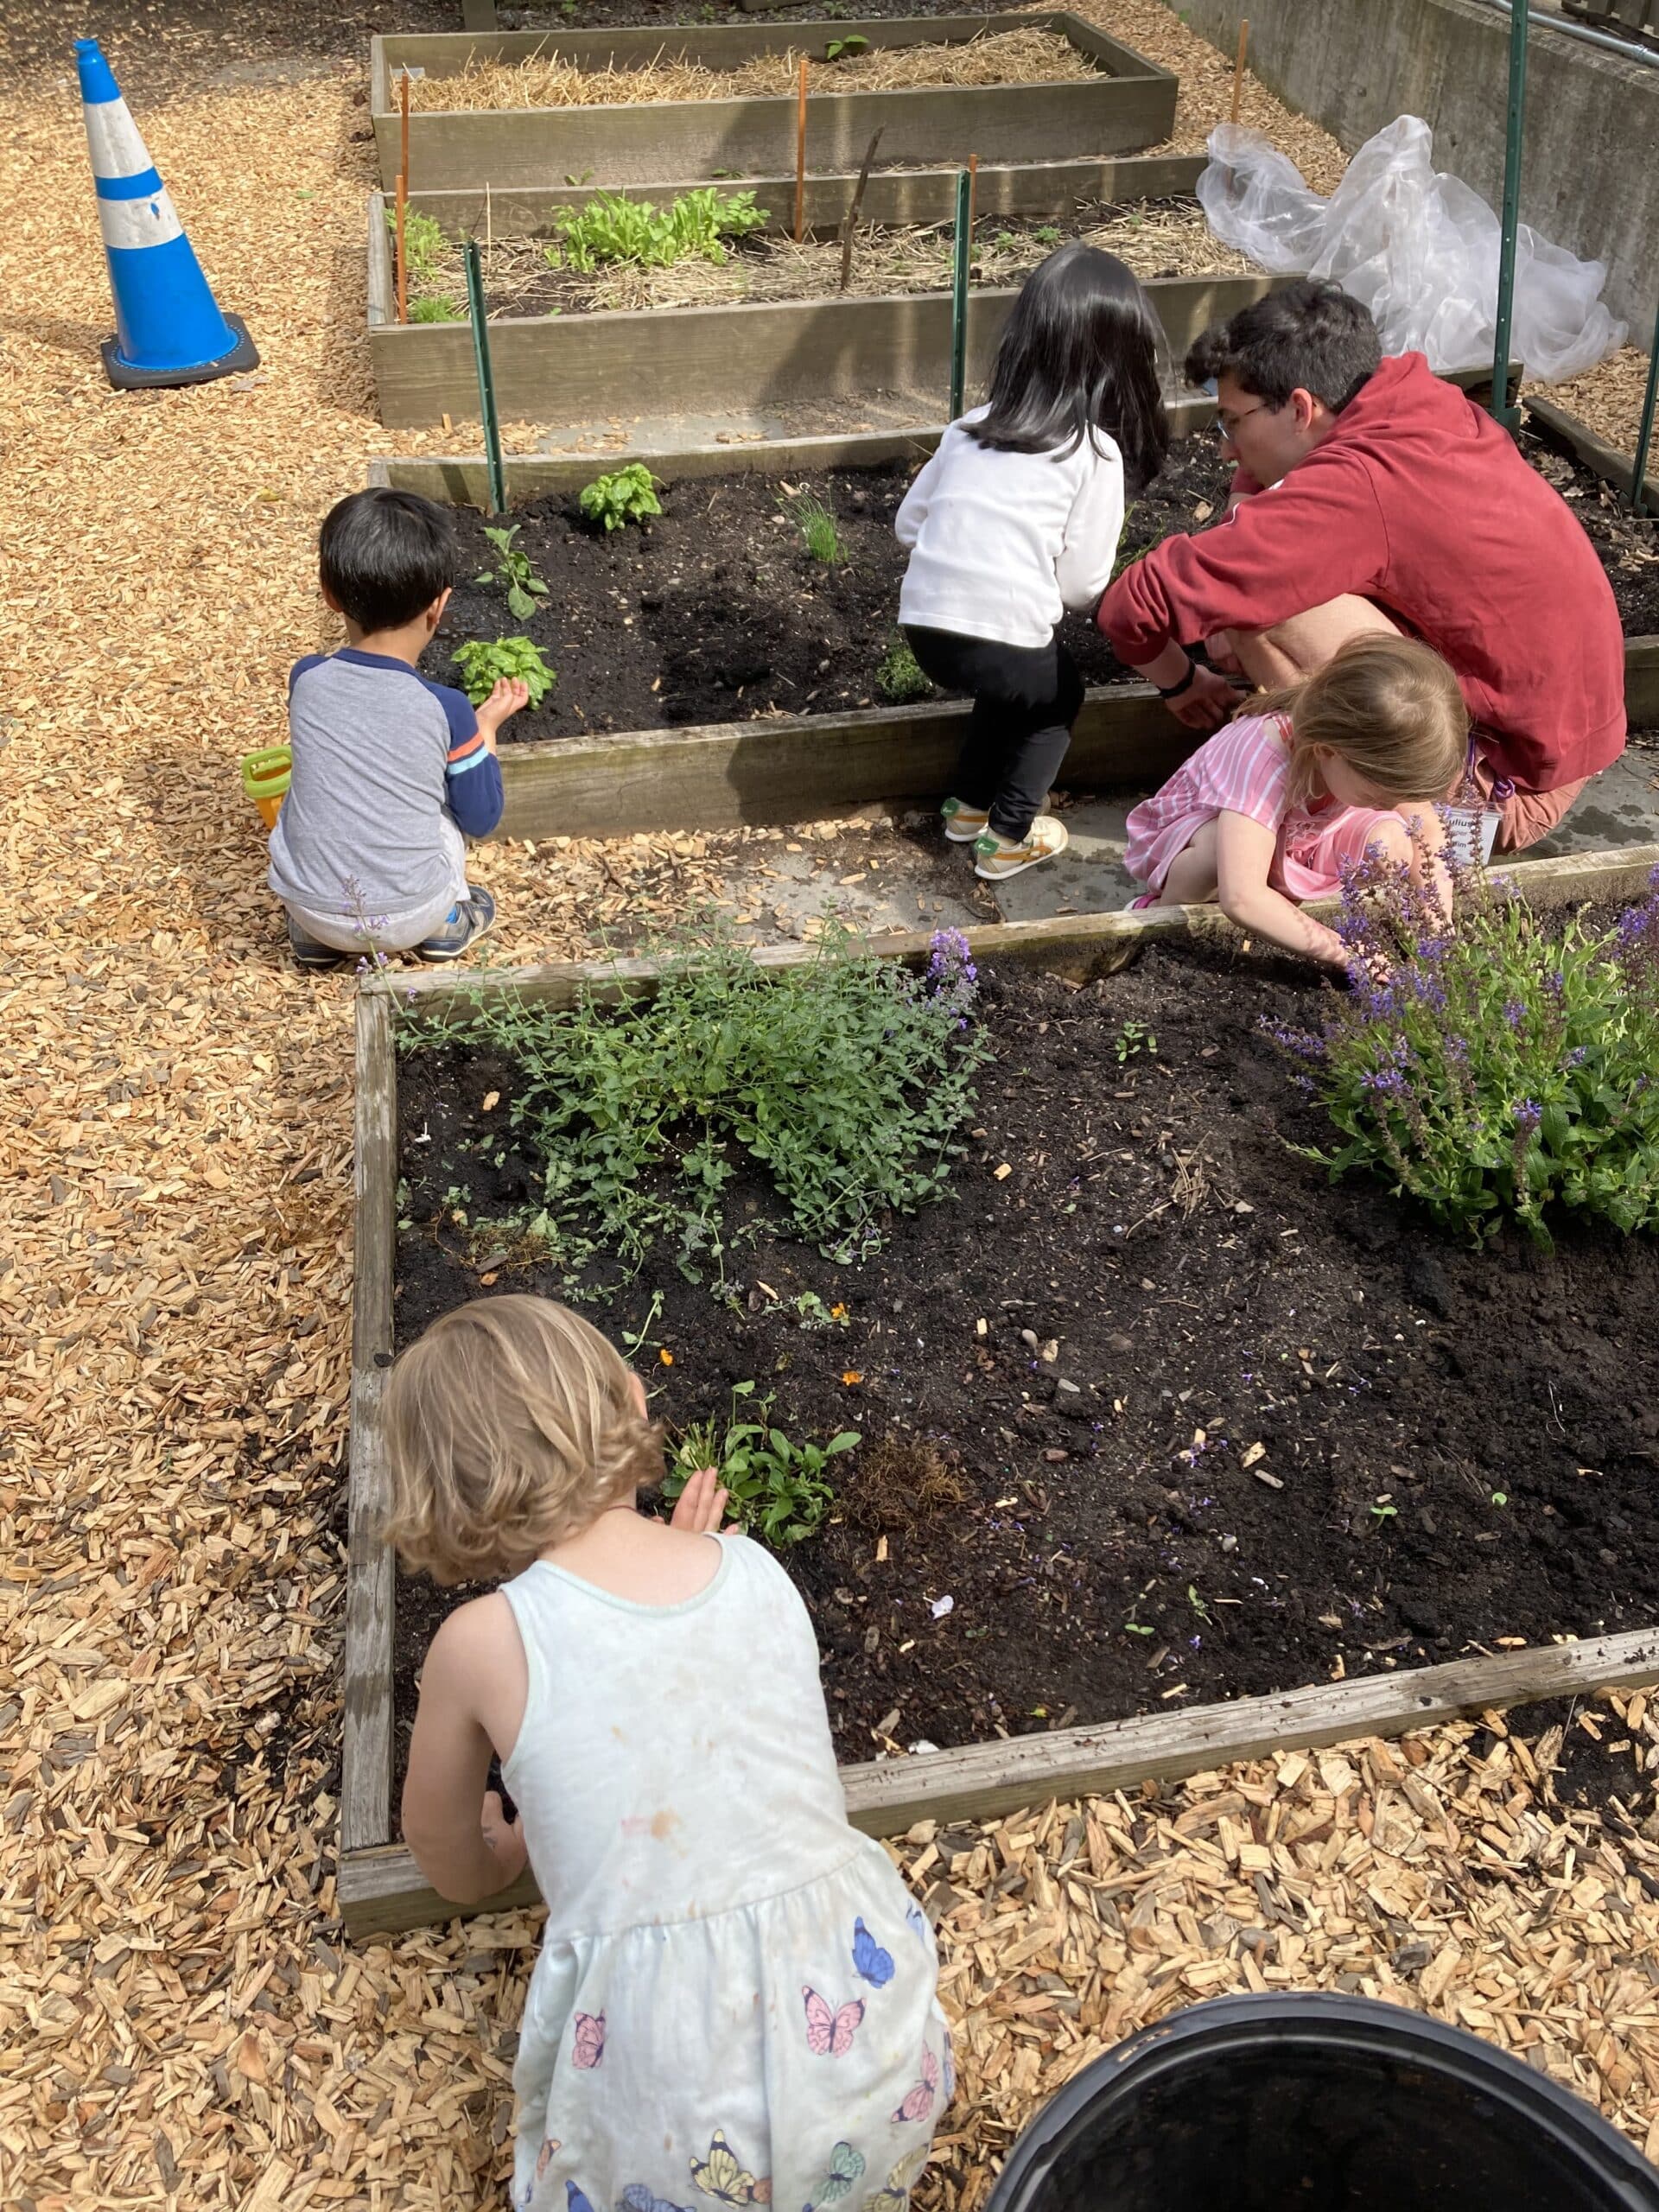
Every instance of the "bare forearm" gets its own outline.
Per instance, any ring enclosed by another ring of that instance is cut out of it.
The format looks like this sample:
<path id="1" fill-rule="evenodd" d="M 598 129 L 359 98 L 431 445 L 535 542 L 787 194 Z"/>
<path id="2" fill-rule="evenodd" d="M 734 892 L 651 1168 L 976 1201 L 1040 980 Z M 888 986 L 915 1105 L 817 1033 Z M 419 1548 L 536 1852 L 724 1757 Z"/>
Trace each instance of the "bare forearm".
<path id="1" fill-rule="evenodd" d="M 1224 912 L 1242 929 L 1262 937 L 1287 950 L 1334 966 L 1346 966 L 1346 951 L 1336 934 L 1269 886 L 1230 891 L 1224 887 L 1218 899 Z"/>
<path id="2" fill-rule="evenodd" d="M 405 1839 L 423 1875 L 444 1899 L 458 1904 L 474 1904 L 499 1891 L 510 1878 L 481 1834 L 462 1842 L 447 1839 L 442 1846 L 423 1847 L 422 1839 L 407 1835 Z"/>

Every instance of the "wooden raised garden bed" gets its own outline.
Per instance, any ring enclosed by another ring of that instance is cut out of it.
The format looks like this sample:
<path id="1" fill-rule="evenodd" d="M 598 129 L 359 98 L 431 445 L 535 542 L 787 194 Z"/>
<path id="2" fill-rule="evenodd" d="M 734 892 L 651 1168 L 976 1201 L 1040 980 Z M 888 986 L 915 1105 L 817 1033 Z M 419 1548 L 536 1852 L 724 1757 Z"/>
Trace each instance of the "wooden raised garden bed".
<path id="1" fill-rule="evenodd" d="M 817 173 L 855 170 L 878 127 L 885 162 L 963 162 L 970 153 L 988 162 L 1137 151 L 1167 138 L 1173 126 L 1177 79 L 1077 16 L 1057 10 L 1007 15 L 728 25 L 701 29 L 647 28 L 588 32 L 493 32 L 376 36 L 371 48 L 372 101 L 382 187 L 391 192 L 401 163 L 397 75 L 419 69 L 427 79 L 458 77 L 472 67 L 555 58 L 588 73 L 641 68 L 665 58 L 724 73 L 766 57 L 800 54 L 821 60 L 830 40 L 862 39 L 868 52 L 963 43 L 1024 28 L 1062 38 L 1090 73 L 1072 80 L 858 90 L 858 71 L 843 72 L 847 90 L 810 90 L 808 105 L 807 163 Z M 515 109 L 435 109 L 428 86 L 410 121 L 410 184 L 420 190 L 539 186 L 569 176 L 606 188 L 667 177 L 793 174 L 798 108 L 792 88 L 766 95 Z"/>
<path id="2" fill-rule="evenodd" d="M 1231 1758 L 1412 1729 L 1463 1713 L 1659 1679 L 1653 1469 L 1659 1425 L 1646 1319 L 1659 1284 L 1656 1247 L 1567 1229 L 1550 1260 L 1510 1243 L 1479 1255 L 1406 1216 L 1375 1184 L 1327 1181 L 1279 1141 L 1317 1136 L 1256 1025 L 1305 1009 L 1311 981 L 1248 959 L 1213 909 L 995 926 L 969 933 L 999 1058 L 985 1071 L 952 1200 L 894 1224 L 886 1251 L 842 1269 L 772 1232 L 732 1247 L 725 1300 L 664 1265 L 588 1309 L 614 1338 L 633 1335 L 671 1423 L 722 1411 L 731 1380 L 757 1376 L 796 1435 L 856 1427 L 866 1442 L 837 1480 L 838 1518 L 787 1558 L 815 1613 L 852 1817 L 876 1834 L 1197 1771 Z M 392 1833 L 392 1792 L 413 1663 L 436 1614 L 423 1585 L 399 1647 L 394 1563 L 374 1535 L 386 1487 L 379 1408 L 396 1344 L 489 1283 L 552 1291 L 556 1282 L 441 1233 L 458 1179 L 475 1218 L 528 1170 L 492 1167 L 513 1091 L 511 1064 L 430 1038 L 400 1069 L 394 1037 L 415 1014 L 462 1020 L 477 992 L 566 1007 L 581 990 L 648 995 L 657 970 L 637 962 L 370 980 L 358 996 L 355 1277 L 340 1911 L 359 1935 L 448 1916 Z M 1503 870 L 1534 904 L 1639 895 L 1659 848 Z M 943 1510 L 912 1479 L 883 1490 L 861 1465 L 893 1440 L 934 1449 L 947 1478 Z M 849 1309 L 844 1327 L 808 1331 L 809 1293 Z M 791 947 L 752 956 L 774 975 L 807 957 Z M 894 958 L 925 959 L 925 938 L 883 944 Z M 871 1759 L 926 1738 L 955 1747 Z"/>
<path id="3" fill-rule="evenodd" d="M 709 518 L 717 531 L 696 556 L 727 559 L 718 531 L 732 521 L 729 573 L 702 594 L 689 563 L 653 583 L 637 529 L 597 542 L 565 512 L 584 484 L 632 456 L 623 453 L 514 458 L 507 463 L 509 502 L 550 578 L 547 610 L 527 625 L 562 676 L 543 709 L 512 721 L 501 754 L 507 798 L 503 836 L 618 836 L 661 830 L 714 830 L 839 817 L 869 806 L 900 810 L 941 797 L 966 724 L 960 702 L 884 704 L 874 680 L 889 639 L 903 557 L 887 525 L 907 470 L 937 442 L 938 429 L 724 444 L 638 454 L 668 486 L 663 504 L 685 521 L 707 507 L 709 479 L 729 480 Z M 1192 742 L 1146 685 L 1122 680 L 1103 641 L 1083 622 L 1067 630 L 1092 685 L 1061 779 L 1067 789 L 1142 790 L 1173 771 Z M 1619 567 L 1629 520 L 1592 504 L 1595 479 L 1570 482 L 1627 603 L 1627 708 L 1633 728 L 1659 728 L 1659 621 L 1642 594 L 1659 569 Z M 1222 470 L 1204 445 L 1178 443 L 1166 476 L 1139 503 L 1125 543 L 1139 546 L 1219 506 Z M 372 463 L 371 478 L 474 510 L 461 518 L 467 554 L 487 559 L 477 512 L 486 499 L 481 461 L 410 456 Z M 830 575 L 815 575 L 772 511 L 782 483 L 827 492 L 855 558 Z M 516 630 L 497 594 L 460 593 L 427 665 L 436 677 L 454 680 L 448 656 L 459 638 Z M 1173 410 L 1178 431 L 1195 428 L 1210 404 L 1194 396 Z M 826 639 L 823 652 L 800 664 L 802 636 Z M 750 604 L 790 619 L 750 623 Z M 656 548 L 676 544 L 671 511 Z"/>
<path id="4" fill-rule="evenodd" d="M 696 305 L 492 316 L 488 327 L 499 416 L 563 425 L 615 415 L 620 403 L 633 416 L 743 412 L 898 396 L 925 417 L 943 406 L 950 385 L 951 316 L 949 291 L 898 291 L 886 296 L 866 292 Z M 476 416 L 477 387 L 470 326 L 463 320 L 399 324 L 396 317 L 391 255 L 382 196 L 369 196 L 368 311 L 370 346 L 381 416 L 392 428 Z M 1147 284 L 1175 363 L 1203 329 L 1260 297 L 1281 279 L 1238 274 L 1154 279 Z M 968 318 L 966 380 L 975 389 L 986 380 L 1018 283 L 976 286 Z M 1098 163 L 1103 182 L 1116 169 L 1115 188 L 1135 198 L 1127 163 Z M 1031 215 L 1052 212 L 1051 187 L 1041 188 Z"/>

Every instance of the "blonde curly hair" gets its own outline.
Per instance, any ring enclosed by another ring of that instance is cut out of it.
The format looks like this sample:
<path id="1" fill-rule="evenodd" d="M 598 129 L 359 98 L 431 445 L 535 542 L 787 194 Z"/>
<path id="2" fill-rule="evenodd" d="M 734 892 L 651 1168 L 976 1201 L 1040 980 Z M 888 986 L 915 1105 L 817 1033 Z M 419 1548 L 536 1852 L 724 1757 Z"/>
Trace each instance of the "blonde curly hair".
<path id="1" fill-rule="evenodd" d="M 641 1414 L 632 1373 L 616 1350 L 590 1323 L 561 1304 L 531 1295 L 509 1294 L 477 1300 L 443 1316 L 400 1356 L 389 1378 L 384 1408 L 392 1497 L 381 1529 L 410 1569 L 423 1569 L 442 1584 L 507 1578 L 524 1570 L 544 1550 L 580 1533 L 608 1507 L 663 1479 L 662 1431 Z"/>

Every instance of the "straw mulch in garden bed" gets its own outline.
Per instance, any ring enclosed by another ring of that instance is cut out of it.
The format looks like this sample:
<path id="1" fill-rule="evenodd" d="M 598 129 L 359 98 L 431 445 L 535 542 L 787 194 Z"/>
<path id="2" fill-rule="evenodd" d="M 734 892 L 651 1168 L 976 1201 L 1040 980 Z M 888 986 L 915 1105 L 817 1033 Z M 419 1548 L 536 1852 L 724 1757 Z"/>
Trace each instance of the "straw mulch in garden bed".
<path id="1" fill-rule="evenodd" d="M 372 179 L 359 11 L 268 0 L 253 30 L 238 11 L 84 0 L 73 28 L 104 39 L 221 302 L 247 316 L 266 359 L 251 381 L 149 395 L 112 395 L 95 356 L 111 315 L 60 10 L 12 8 L 0 156 L 16 217 L 0 238 L 10 312 L 0 338 L 0 513 L 29 518 L 5 574 L 4 854 L 13 935 L 1 995 L 0 1591 L 9 1783 L 0 1804 L 1 1943 L 0 2202 L 52 2212 L 115 2204 L 219 2212 L 478 2212 L 498 2204 L 507 2160 L 508 2070 L 536 1926 L 521 1916 L 349 1948 L 333 1915 L 351 1218 L 350 981 L 304 980 L 287 967 L 236 759 L 283 735 L 284 674 L 297 653 L 335 642 L 314 595 L 315 524 L 378 450 L 477 450 L 476 426 L 392 438 L 373 421 L 363 324 L 361 207 Z M 1306 1986 L 1348 1973 L 1404 1984 L 1402 1942 L 1458 1947 L 1423 1999 L 1491 2033 L 1524 2037 L 1643 2141 L 1659 2107 L 1652 1999 L 1625 1964 L 1659 1942 L 1653 1847 L 1612 1814 L 1572 1815 L 1569 1858 L 1523 1767 L 1482 1764 L 1483 1737 L 1445 1730 L 1416 1773 L 1456 1822 L 1396 1832 L 1366 1773 L 1332 1802 L 1331 1832 L 1294 1847 L 1332 1861 L 1312 1895 L 1331 1948 L 1253 1967 Z M 1245 1986 L 1260 1892 L 1236 1878 L 1219 1825 L 1165 1834 L 1145 1812 L 1113 1874 L 1112 1899 L 1143 1980 L 1118 2015 L 1083 2029 L 1035 1874 L 1038 1832 L 1052 1885 L 1071 1821 L 947 1839 L 920 1878 L 961 1892 L 944 1918 L 948 2002 L 962 2024 L 963 2082 L 922 2212 L 972 2212 L 996 2158 L 1084 2034 L 1096 2039 L 1195 1993 L 1183 1974 Z M 491 849 L 503 958 L 575 953 L 601 928 L 666 915 L 720 887 L 731 847 L 667 837 L 600 847 Z M 1189 133 L 1224 112 L 1228 67 L 1152 0 L 1112 0 L 1107 27 L 1188 73 L 1180 115 Z M 1259 1767 L 1160 1800 L 1172 1824 L 1198 1797 L 1249 1786 L 1294 1825 L 1323 1808 Z M 208 86 L 248 59 L 319 56 L 326 74 L 296 84 Z M 1309 166 L 1300 135 L 1252 79 L 1244 108 Z M 1630 1753 L 1610 1751 L 1640 1825 L 1654 1807 Z M 1374 1892 L 1408 1876 L 1405 1912 Z"/>
<path id="2" fill-rule="evenodd" d="M 800 63 L 806 60 L 808 97 L 842 93 L 1088 80 L 1102 73 L 1061 35 L 1039 29 L 989 32 L 957 44 L 869 48 L 829 62 L 798 50 L 763 55 L 727 71 L 668 54 L 638 67 L 585 70 L 553 52 L 519 62 L 476 61 L 455 74 L 417 78 L 410 86 L 410 108 L 454 112 L 728 99 L 792 95 L 798 87 Z"/>
<path id="3" fill-rule="evenodd" d="M 841 295 L 842 245 L 832 234 L 795 241 L 784 231 L 770 231 L 727 244 L 719 263 L 690 257 L 662 267 L 604 263 L 590 273 L 550 264 L 547 238 L 494 238 L 482 256 L 489 318 L 675 306 L 708 306 L 825 297 Z M 1142 278 L 1251 273 L 1252 264 L 1211 238 L 1203 213 L 1192 202 L 1158 201 L 1131 207 L 1091 207 L 1060 221 L 986 216 L 976 225 L 969 282 L 977 286 L 1016 286 L 1060 244 L 1075 238 L 1116 254 Z M 897 229 L 862 228 L 855 236 L 848 292 L 874 297 L 950 289 L 953 233 L 947 224 Z M 452 245 L 440 257 L 427 289 L 460 303 L 466 296 L 460 246 Z"/>

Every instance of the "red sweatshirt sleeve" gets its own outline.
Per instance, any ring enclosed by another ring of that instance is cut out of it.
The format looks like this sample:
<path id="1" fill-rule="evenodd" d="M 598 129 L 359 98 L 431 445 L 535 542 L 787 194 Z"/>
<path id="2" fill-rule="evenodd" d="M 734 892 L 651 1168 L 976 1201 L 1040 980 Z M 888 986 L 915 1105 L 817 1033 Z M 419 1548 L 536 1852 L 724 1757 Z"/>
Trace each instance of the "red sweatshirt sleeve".
<path id="1" fill-rule="evenodd" d="M 1367 468 L 1352 455 L 1315 454 L 1277 485 L 1245 499 L 1228 521 L 1198 536 L 1173 535 L 1128 568 L 1103 596 L 1097 620 L 1119 658 L 1132 667 L 1149 663 L 1171 641 L 1189 645 L 1227 628 L 1264 629 L 1344 593 L 1374 594 L 1388 569 L 1387 538 Z"/>

